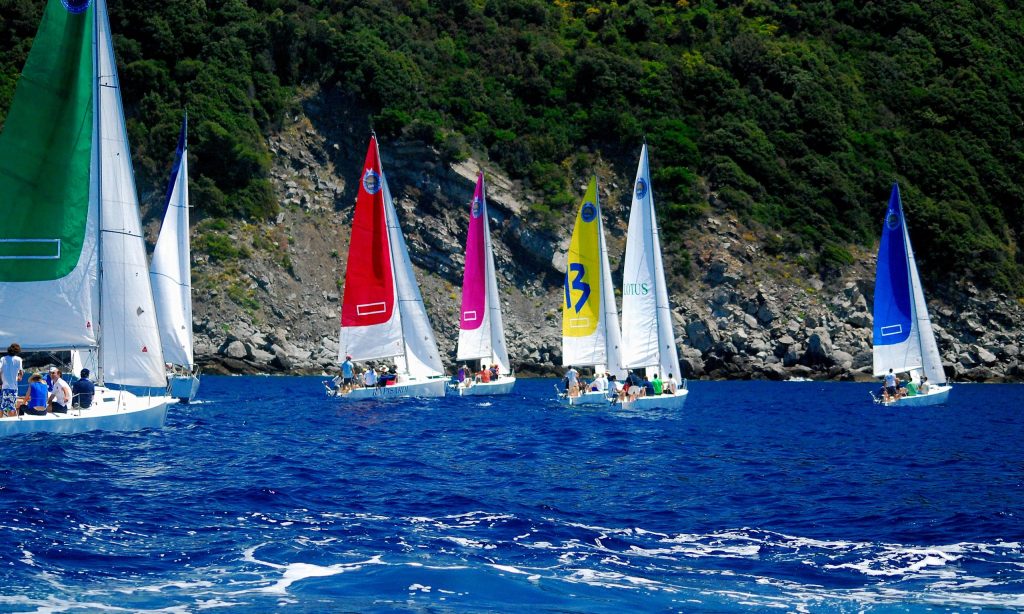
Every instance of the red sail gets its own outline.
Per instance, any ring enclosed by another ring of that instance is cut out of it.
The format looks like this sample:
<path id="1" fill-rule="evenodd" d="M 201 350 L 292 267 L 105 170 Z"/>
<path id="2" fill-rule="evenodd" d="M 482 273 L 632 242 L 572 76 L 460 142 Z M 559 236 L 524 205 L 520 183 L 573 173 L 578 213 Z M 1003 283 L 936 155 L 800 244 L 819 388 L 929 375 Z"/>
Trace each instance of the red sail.
<path id="1" fill-rule="evenodd" d="M 381 169 L 375 137 L 371 137 L 359 186 L 358 195 L 351 230 L 351 237 L 345 279 L 345 286 L 342 306 L 341 323 L 343 327 L 356 327 L 380 324 L 390 320 L 395 302 L 393 276 L 388 241 L 386 216 L 383 198 Z"/>

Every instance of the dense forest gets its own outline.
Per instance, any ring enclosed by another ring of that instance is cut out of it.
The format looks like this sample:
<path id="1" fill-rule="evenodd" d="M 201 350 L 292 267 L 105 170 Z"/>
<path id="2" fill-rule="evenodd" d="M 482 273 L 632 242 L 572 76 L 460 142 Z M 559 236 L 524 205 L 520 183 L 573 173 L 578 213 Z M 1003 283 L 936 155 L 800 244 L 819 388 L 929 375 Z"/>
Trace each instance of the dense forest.
<path id="1" fill-rule="evenodd" d="M 1024 65 L 1024 6 L 1016 0 L 828 0 L 794 3 L 759 0 L 631 0 L 627 2 L 512 0 L 173 0 L 156 3 L 109 0 L 140 186 L 152 190 L 164 180 L 184 106 L 190 110 L 192 154 L 197 158 L 192 197 L 201 217 L 268 218 L 276 213 L 266 135 L 278 128 L 290 105 L 311 86 L 335 90 L 368 115 L 379 134 L 425 140 L 450 160 L 483 155 L 517 178 L 538 198 L 533 206 L 538 223 L 554 219 L 578 200 L 572 183 L 600 157 L 631 178 L 641 139 L 648 139 L 661 215 L 676 232 L 714 207 L 726 207 L 763 233 L 771 252 L 812 255 L 805 265 L 825 275 L 852 261 L 850 247 L 875 242 L 892 180 L 900 181 L 916 249 L 931 279 L 968 278 L 1018 296 L 1024 294 L 1024 263 L 1018 243 L 1024 230 Z M 45 0 L 0 0 L 0 118 L 6 113 Z"/>

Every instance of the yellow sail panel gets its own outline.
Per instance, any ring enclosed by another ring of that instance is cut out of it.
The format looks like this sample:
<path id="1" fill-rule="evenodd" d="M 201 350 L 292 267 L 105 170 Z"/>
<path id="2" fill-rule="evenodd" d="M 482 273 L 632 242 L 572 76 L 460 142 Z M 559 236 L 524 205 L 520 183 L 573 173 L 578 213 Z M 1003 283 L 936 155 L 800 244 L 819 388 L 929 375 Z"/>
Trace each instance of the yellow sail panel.
<path id="1" fill-rule="evenodd" d="M 578 212 L 568 252 L 567 272 L 564 287 L 563 318 L 563 337 L 589 337 L 597 331 L 601 316 L 601 295 L 600 211 L 597 194 L 596 179 L 592 177 Z"/>

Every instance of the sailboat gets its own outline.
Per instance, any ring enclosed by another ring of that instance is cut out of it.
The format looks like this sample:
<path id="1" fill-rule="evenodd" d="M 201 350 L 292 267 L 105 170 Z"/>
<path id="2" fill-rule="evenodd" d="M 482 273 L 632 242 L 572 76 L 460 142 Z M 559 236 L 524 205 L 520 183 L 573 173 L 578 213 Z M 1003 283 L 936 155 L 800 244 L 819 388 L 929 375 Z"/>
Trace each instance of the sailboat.
<path id="1" fill-rule="evenodd" d="M 512 373 L 506 345 L 490 235 L 483 172 L 478 174 L 474 195 L 470 205 L 460 317 L 460 329 L 457 352 L 457 361 L 481 360 L 485 365 L 497 365 L 499 377 L 488 382 L 475 382 L 469 377 L 467 385 L 460 385 L 453 388 L 461 395 L 491 395 L 508 394 L 513 389 L 516 379 Z"/>
<path id="2" fill-rule="evenodd" d="M 626 375 L 622 365 L 618 316 L 611 276 L 597 187 L 597 180 L 594 176 L 589 183 L 577 215 L 569 247 L 564 291 L 563 314 L 563 366 L 593 366 L 595 373 L 609 372 L 620 379 Z M 577 397 L 567 393 L 559 395 L 560 400 L 571 405 L 608 404 L 614 397 L 603 391 L 582 391 Z"/>
<path id="3" fill-rule="evenodd" d="M 187 115 L 183 120 L 166 198 L 166 211 L 151 261 L 150 276 L 160 329 L 164 357 L 169 367 L 167 374 L 168 395 L 186 404 L 194 399 L 199 387 L 199 373 L 194 361 L 192 319 L 187 149 Z"/>
<path id="4" fill-rule="evenodd" d="M 874 397 L 877 404 L 911 406 L 937 405 L 946 402 L 952 387 L 947 382 L 939 354 L 904 217 L 898 184 L 894 182 L 883 226 L 877 260 L 873 314 L 873 371 L 876 376 L 884 376 L 891 368 L 895 375 L 908 372 L 916 387 L 921 387 L 922 375 L 928 379 L 927 392 L 886 401 L 881 397 Z"/>
<path id="5" fill-rule="evenodd" d="M 20 343 L 26 351 L 70 352 L 96 359 L 96 393 L 89 409 L 71 408 L 68 413 L 0 418 L 0 435 L 44 431 L 71 433 L 96 429 L 129 430 L 163 426 L 166 416 L 164 365 L 152 294 L 105 0 L 49 0 L 0 136 L 0 300 L 0 344 Z"/>
<path id="6" fill-rule="evenodd" d="M 352 224 L 341 313 L 339 361 L 348 356 L 357 361 L 390 359 L 394 361 L 397 378 L 384 386 L 356 388 L 346 393 L 330 391 L 332 395 L 351 400 L 374 398 L 419 397 L 445 397 L 446 379 L 434 335 L 415 276 L 387 182 L 381 166 L 377 141 L 374 135 L 370 140 L 361 176 Z"/>
<path id="7" fill-rule="evenodd" d="M 634 188 L 629 220 L 623 271 L 622 356 L 624 366 L 629 369 L 644 368 L 648 377 L 653 378 L 656 374 L 664 380 L 680 377 L 680 369 L 668 298 L 660 240 L 651 186 L 646 142 L 642 148 Z M 674 391 L 655 396 L 633 397 L 623 405 L 638 408 L 683 408 L 688 394 L 684 384 Z"/>

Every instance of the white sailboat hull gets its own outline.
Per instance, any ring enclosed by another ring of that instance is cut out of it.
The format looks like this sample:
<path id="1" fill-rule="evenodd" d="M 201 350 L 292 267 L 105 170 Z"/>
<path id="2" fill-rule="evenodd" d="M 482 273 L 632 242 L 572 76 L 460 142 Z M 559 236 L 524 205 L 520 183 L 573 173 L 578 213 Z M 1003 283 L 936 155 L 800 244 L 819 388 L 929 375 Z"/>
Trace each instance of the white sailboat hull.
<path id="1" fill-rule="evenodd" d="M 510 376 L 501 376 L 497 380 L 485 383 L 481 382 L 474 383 L 468 387 L 458 386 L 449 389 L 460 396 L 488 396 L 509 394 L 513 389 L 517 378 Z"/>
<path id="2" fill-rule="evenodd" d="M 623 409 L 683 409 L 688 395 L 688 390 L 684 389 L 680 389 L 674 394 L 666 394 L 651 396 L 639 397 L 633 400 L 624 402 L 622 404 Z"/>
<path id="3" fill-rule="evenodd" d="M 188 374 L 190 375 L 175 374 L 177 375 L 168 375 L 168 386 L 169 396 L 177 399 L 183 403 L 189 403 L 196 397 L 200 382 L 198 375 Z"/>
<path id="4" fill-rule="evenodd" d="M 44 416 L 24 416 L 0 418 L 0 436 L 37 432 L 49 432 L 69 434 L 96 430 L 119 431 L 137 430 L 149 428 L 162 428 L 165 422 L 168 404 L 172 400 L 167 397 L 142 397 L 125 390 L 114 390 L 97 387 L 92 407 L 85 409 L 71 409 L 65 414 L 48 414 Z"/>
<path id="5" fill-rule="evenodd" d="M 571 406 L 581 406 L 592 405 L 607 406 L 611 404 L 612 400 L 609 392 L 590 391 L 581 394 L 575 397 L 566 396 L 564 393 L 559 395 L 558 399 L 561 404 Z"/>
<path id="6" fill-rule="evenodd" d="M 947 402 L 952 386 L 948 385 L 938 386 L 932 386 L 927 394 L 904 397 L 899 399 L 886 402 L 877 399 L 878 404 L 886 406 L 911 407 L 920 407 L 940 405 Z"/>
<path id="7" fill-rule="evenodd" d="M 372 400 L 386 400 L 404 398 L 444 398 L 447 379 L 442 377 L 423 381 L 414 381 L 402 382 L 382 387 L 357 388 L 347 393 L 339 394 L 329 391 L 327 395 L 347 401 Z"/>

